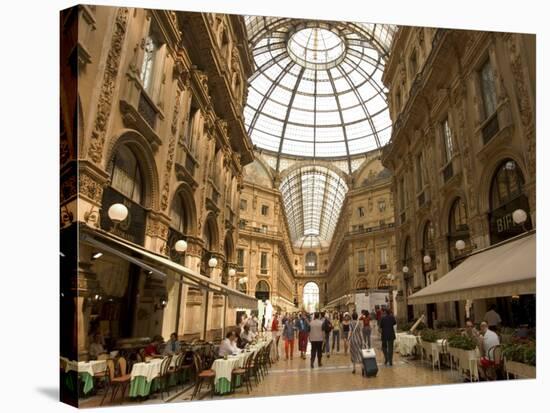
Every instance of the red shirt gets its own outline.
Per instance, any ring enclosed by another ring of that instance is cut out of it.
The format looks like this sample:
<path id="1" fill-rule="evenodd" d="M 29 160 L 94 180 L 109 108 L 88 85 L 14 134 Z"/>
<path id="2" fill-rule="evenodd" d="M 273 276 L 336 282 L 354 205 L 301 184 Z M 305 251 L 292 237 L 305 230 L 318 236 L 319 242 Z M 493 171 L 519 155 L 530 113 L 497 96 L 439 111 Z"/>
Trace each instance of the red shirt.
<path id="1" fill-rule="evenodd" d="M 370 327 L 370 316 L 362 316 L 363 324 L 364 327 Z"/>
<path id="2" fill-rule="evenodd" d="M 273 331 L 277 331 L 279 326 L 279 322 L 277 318 L 275 318 L 274 320 L 273 318 L 271 329 Z"/>
<path id="3" fill-rule="evenodd" d="M 156 346 L 151 343 L 145 348 L 144 352 L 146 356 L 152 356 L 156 354 L 157 354 L 157 350 Z"/>

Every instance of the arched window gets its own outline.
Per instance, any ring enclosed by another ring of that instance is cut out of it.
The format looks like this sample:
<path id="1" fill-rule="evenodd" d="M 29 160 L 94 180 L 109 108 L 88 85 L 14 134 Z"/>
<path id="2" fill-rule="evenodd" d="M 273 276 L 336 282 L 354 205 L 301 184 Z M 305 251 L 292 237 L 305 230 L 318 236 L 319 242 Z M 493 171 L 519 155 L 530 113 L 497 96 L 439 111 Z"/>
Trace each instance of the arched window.
<path id="1" fill-rule="evenodd" d="M 356 287 L 357 290 L 366 290 L 368 287 L 368 282 L 366 278 L 359 278 L 361 279 L 357 280 Z"/>
<path id="2" fill-rule="evenodd" d="M 143 181 L 139 163 L 133 151 L 123 144 L 116 152 L 113 162 L 112 178 L 111 187 L 115 189 L 128 198 L 138 204 L 142 204 L 143 200 Z"/>
<path id="3" fill-rule="evenodd" d="M 505 159 L 499 165 L 492 178 L 490 190 L 490 211 L 489 215 L 491 243 L 494 244 L 510 238 L 532 228 L 532 225 L 529 214 L 529 202 L 524 190 L 525 181 L 519 166 L 513 159 Z M 528 220 L 522 225 L 515 224 L 512 217 L 513 213 L 517 209 L 523 209 L 527 214 Z"/>
<path id="4" fill-rule="evenodd" d="M 454 200 L 449 212 L 448 229 L 448 247 L 449 263 L 453 268 L 461 262 L 461 258 L 471 250 L 470 243 L 469 226 L 468 228 L 466 207 L 462 198 L 459 197 Z M 465 243 L 465 248 L 461 251 L 456 248 L 456 242 L 460 240 Z"/>
<path id="5" fill-rule="evenodd" d="M 170 211 L 171 223 L 171 227 L 182 234 L 187 234 L 187 220 L 188 218 L 185 211 L 185 202 L 181 193 L 178 193 L 175 197 Z"/>
<path id="6" fill-rule="evenodd" d="M 422 251 L 422 255 L 423 271 L 426 277 L 426 272 L 434 270 L 436 267 L 435 240 L 435 232 L 434 227 L 432 221 L 427 221 L 424 227 L 422 242 L 423 247 L 421 253 Z M 429 263 L 424 262 L 424 258 L 429 256 L 431 260 Z"/>
<path id="7" fill-rule="evenodd" d="M 314 312 L 319 310 L 319 289 L 318 285 L 314 282 L 309 282 L 305 284 L 303 292 L 303 304 L 305 311 L 310 312 Z"/>
<path id="8" fill-rule="evenodd" d="M 256 286 L 255 297 L 260 300 L 265 301 L 269 299 L 270 297 L 270 289 L 269 284 L 265 281 L 262 280 L 258 282 Z"/>
<path id="9" fill-rule="evenodd" d="M 491 186 L 491 210 L 501 207 L 523 194 L 524 179 L 520 169 L 516 162 L 510 159 L 507 159 L 501 163 L 499 167 L 494 174 Z"/>
<path id="10" fill-rule="evenodd" d="M 314 271 L 317 270 L 317 255 L 315 252 L 311 251 L 306 254 L 305 264 L 306 266 L 306 270 L 310 271 Z"/>
<path id="11" fill-rule="evenodd" d="M 455 233 L 468 230 L 467 217 L 465 204 L 461 198 L 457 198 L 454 202 L 450 210 L 449 221 L 449 229 L 450 233 Z"/>

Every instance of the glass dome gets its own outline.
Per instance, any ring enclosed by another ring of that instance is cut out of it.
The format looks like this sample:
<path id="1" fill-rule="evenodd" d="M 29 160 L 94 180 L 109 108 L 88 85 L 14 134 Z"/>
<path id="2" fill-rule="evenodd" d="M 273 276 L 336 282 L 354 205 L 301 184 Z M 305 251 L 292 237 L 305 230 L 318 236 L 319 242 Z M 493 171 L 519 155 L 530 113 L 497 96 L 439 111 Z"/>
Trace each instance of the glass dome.
<path id="1" fill-rule="evenodd" d="M 262 17 L 246 17 L 250 47 L 254 55 L 255 71 L 249 81 L 248 98 L 245 110 L 245 123 L 253 143 L 259 148 L 279 155 L 288 155 L 303 158 L 346 158 L 351 172 L 351 157 L 382 147 L 390 139 L 391 123 L 387 106 L 386 90 L 381 81 L 384 65 L 395 27 L 388 25 L 345 23 L 339 22 L 305 21 L 293 19 Z"/>

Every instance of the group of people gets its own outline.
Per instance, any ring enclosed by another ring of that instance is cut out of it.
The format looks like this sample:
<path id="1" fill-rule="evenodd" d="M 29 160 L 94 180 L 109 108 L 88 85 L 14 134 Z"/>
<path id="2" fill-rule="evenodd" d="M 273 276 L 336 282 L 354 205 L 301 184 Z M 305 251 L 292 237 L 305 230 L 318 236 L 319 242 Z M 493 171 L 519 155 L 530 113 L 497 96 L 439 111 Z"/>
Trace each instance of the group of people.
<path id="1" fill-rule="evenodd" d="M 366 310 L 361 311 L 360 315 L 355 312 L 317 312 L 310 314 L 304 312 L 280 315 L 276 313 L 273 318 L 271 330 L 275 337 L 277 345 L 280 337 L 283 336 L 285 360 L 292 360 L 294 355 L 294 347 L 296 339 L 298 340 L 298 350 L 302 359 L 306 359 L 308 340 L 311 344 L 311 350 L 310 367 L 314 368 L 316 359 L 318 367 L 321 367 L 323 353 L 328 358 L 335 352 L 340 352 L 340 340 L 343 341 L 344 355 L 350 354 L 353 367 L 352 373 L 356 372 L 356 364 L 362 364 L 362 348 L 371 348 L 371 337 L 372 329 L 377 326 L 380 332 L 382 341 L 382 348 L 385 358 L 385 364 L 391 366 L 393 362 L 393 342 L 395 338 L 394 326 L 396 321 L 390 310 L 386 310 L 371 314 Z"/>

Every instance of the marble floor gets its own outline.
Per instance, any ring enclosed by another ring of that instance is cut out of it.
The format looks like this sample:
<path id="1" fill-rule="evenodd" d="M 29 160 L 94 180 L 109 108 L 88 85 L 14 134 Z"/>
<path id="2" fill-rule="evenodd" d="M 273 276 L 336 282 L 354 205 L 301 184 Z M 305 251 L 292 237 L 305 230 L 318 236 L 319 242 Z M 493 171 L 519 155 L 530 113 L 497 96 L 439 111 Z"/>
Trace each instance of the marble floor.
<path id="1" fill-rule="evenodd" d="M 456 371 L 432 369 L 431 364 L 417 360 L 410 360 L 395 353 L 393 366 L 385 366 L 379 340 L 374 337 L 373 346 L 376 350 L 379 370 L 377 376 L 373 378 L 366 378 L 361 376 L 360 366 L 357 366 L 357 373 L 352 375 L 352 367 L 349 354 L 345 356 L 342 347 L 340 353 L 333 353 L 328 359 L 324 354 L 321 367 L 317 367 L 317 362 L 313 370 L 310 366 L 309 351 L 306 360 L 301 359 L 296 351 L 293 360 L 287 360 L 283 358 L 274 364 L 265 378 L 258 386 L 254 385 L 251 393 L 247 395 L 246 388 L 239 388 L 234 394 L 226 395 L 215 395 L 214 399 L 228 399 L 246 397 L 261 397 L 285 395 L 296 395 L 310 393 L 331 392 L 420 386 L 462 383 L 463 379 Z M 167 402 L 181 402 L 191 400 L 192 388 L 178 392 L 174 391 L 162 401 L 159 395 L 154 395 L 144 401 L 138 402 L 127 399 L 123 401 L 125 405 L 137 403 L 148 404 Z M 99 405 L 100 396 L 95 396 L 82 401 L 81 407 L 95 407 Z M 203 388 L 199 400 L 210 400 L 210 394 L 208 388 Z"/>

